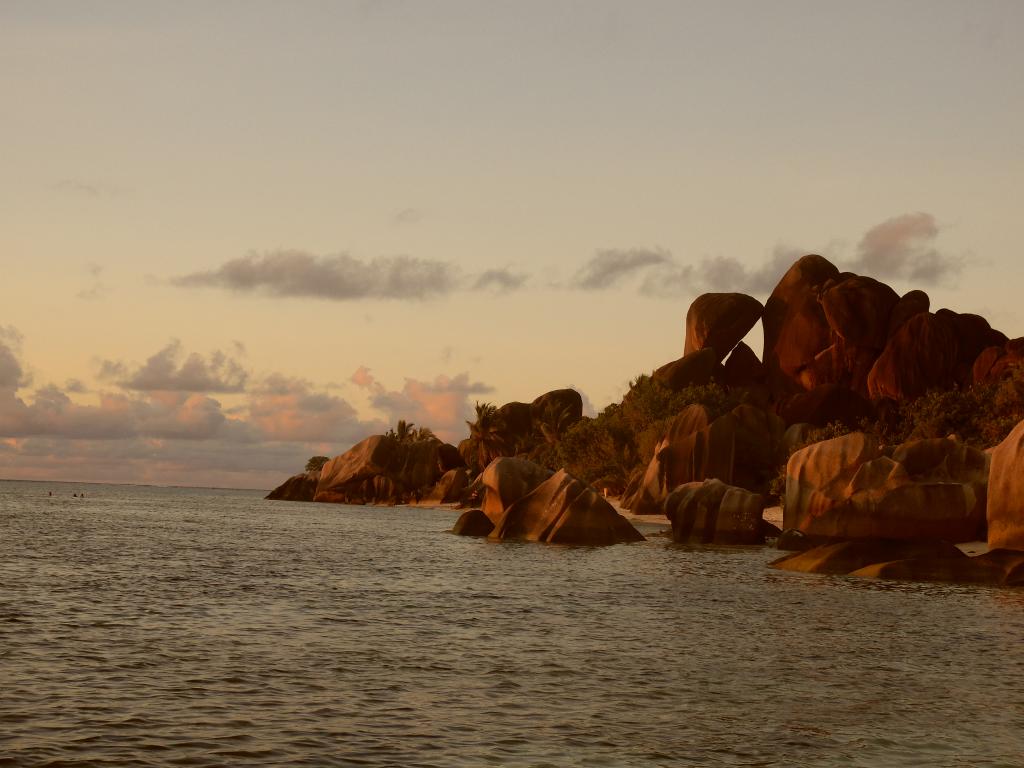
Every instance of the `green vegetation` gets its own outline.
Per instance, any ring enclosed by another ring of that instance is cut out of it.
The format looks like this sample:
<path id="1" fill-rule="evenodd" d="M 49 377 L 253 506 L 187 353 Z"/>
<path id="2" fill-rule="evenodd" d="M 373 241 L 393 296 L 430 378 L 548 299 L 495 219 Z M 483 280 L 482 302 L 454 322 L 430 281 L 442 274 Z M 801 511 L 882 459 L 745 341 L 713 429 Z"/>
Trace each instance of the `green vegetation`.
<path id="1" fill-rule="evenodd" d="M 319 472 L 329 460 L 329 457 L 325 456 L 312 456 L 307 462 L 305 466 L 305 472 Z"/>
<path id="2" fill-rule="evenodd" d="M 414 423 L 403 420 L 399 420 L 394 428 L 387 431 L 384 435 L 395 439 L 401 443 L 409 443 L 426 441 L 438 439 L 431 429 L 426 427 L 415 428 Z"/>
<path id="3" fill-rule="evenodd" d="M 693 404 L 703 405 L 714 419 L 740 404 L 737 396 L 716 383 L 700 386 L 693 386 L 674 392 L 645 374 L 632 381 L 621 403 L 608 406 L 594 419 L 585 418 L 567 431 L 559 442 L 554 463 L 567 468 L 569 472 L 599 488 L 607 487 L 614 492 L 622 492 L 632 474 L 650 462 L 657 444 L 663 437 L 672 419 L 686 407 Z"/>

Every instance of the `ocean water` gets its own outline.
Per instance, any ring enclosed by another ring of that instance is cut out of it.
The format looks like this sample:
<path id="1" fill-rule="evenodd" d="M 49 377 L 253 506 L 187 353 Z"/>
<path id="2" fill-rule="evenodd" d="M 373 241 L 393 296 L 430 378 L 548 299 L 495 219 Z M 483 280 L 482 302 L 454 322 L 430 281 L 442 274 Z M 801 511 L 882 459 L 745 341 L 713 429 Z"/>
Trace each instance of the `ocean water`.
<path id="1" fill-rule="evenodd" d="M 1024 766 L 1024 590 L 884 582 L 775 572 L 764 566 L 778 554 L 765 548 L 683 548 L 661 539 L 601 549 L 498 543 L 449 535 L 456 512 L 267 502 L 257 492 L 115 486 L 0 482 L 0 766 Z"/>

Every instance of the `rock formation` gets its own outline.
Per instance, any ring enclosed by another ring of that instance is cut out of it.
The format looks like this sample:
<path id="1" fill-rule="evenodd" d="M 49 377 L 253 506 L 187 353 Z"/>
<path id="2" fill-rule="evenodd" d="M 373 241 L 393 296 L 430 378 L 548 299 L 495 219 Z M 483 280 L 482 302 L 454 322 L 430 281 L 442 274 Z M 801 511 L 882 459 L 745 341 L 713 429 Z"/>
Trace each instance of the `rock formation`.
<path id="1" fill-rule="evenodd" d="M 741 293 L 708 293 L 697 297 L 691 304 L 686 317 L 686 330 L 684 346 L 684 356 L 704 349 L 714 349 L 717 363 L 723 361 L 761 318 L 764 308 L 755 298 Z"/>
<path id="2" fill-rule="evenodd" d="M 726 483 L 754 490 L 762 489 L 778 464 L 784 424 L 777 416 L 747 405 L 739 406 L 731 412 L 713 420 L 705 406 L 691 405 L 686 408 L 670 423 L 666 435 L 659 443 L 642 479 L 631 497 L 624 497 L 623 505 L 635 514 L 661 514 L 663 503 L 673 489 L 682 484 L 714 478 Z"/>
<path id="3" fill-rule="evenodd" d="M 765 539 L 763 521 L 764 497 L 737 487 L 729 486 L 714 478 L 700 482 L 692 482 L 677 487 L 664 501 L 664 511 L 672 525 L 672 541 L 679 543 L 726 544 L 763 544 Z"/>
<path id="4" fill-rule="evenodd" d="M 453 527 L 452 532 L 457 535 L 467 536 L 484 537 L 489 535 L 494 530 L 494 524 L 488 516 L 480 509 L 471 509 L 462 513 Z"/>
<path id="5" fill-rule="evenodd" d="M 390 435 L 376 435 L 365 439 L 343 454 L 332 459 L 322 468 L 314 501 L 354 504 L 395 504 L 405 500 L 415 492 L 429 490 L 442 474 L 442 469 L 453 456 L 453 449 L 441 447 L 445 444 L 435 439 L 410 442 L 401 442 Z"/>
<path id="6" fill-rule="evenodd" d="M 508 506 L 496 523 L 490 537 L 497 540 L 520 540 L 562 544 L 600 546 L 633 541 L 641 541 L 645 538 L 602 497 L 591 487 L 561 469 Z"/>
<path id="7" fill-rule="evenodd" d="M 989 458 L 984 453 L 951 439 L 912 441 L 883 452 L 876 437 L 863 433 L 852 433 L 845 436 L 813 444 L 795 452 L 787 463 L 784 528 L 794 528 L 809 536 L 836 539 L 867 538 L 909 539 L 940 539 L 953 542 L 976 540 L 983 529 Z"/>
<path id="8" fill-rule="evenodd" d="M 552 475 L 551 471 L 528 460 L 511 457 L 500 457 L 491 462 L 481 475 L 484 492 L 482 510 L 496 524 L 509 506 L 530 492 Z"/>
<path id="9" fill-rule="evenodd" d="M 265 498 L 269 500 L 281 500 L 309 502 L 313 501 L 320 476 L 320 470 L 294 475 L 269 493 Z"/>
<path id="10" fill-rule="evenodd" d="M 1024 550 L 1024 421 L 1021 421 L 992 452 L 988 488 L 987 522 L 988 526 L 988 542 L 990 547 Z"/>

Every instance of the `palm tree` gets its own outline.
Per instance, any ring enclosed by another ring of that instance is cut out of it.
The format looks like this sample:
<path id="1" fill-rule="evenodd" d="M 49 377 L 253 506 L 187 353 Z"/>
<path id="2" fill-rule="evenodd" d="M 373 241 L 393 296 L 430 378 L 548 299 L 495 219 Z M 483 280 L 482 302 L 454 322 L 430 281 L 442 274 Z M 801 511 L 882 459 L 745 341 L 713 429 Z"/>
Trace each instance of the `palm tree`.
<path id="1" fill-rule="evenodd" d="M 472 422 L 466 422 L 470 430 L 470 440 L 475 444 L 477 457 L 480 469 L 484 469 L 493 459 L 503 455 L 507 455 L 508 448 L 504 432 L 504 422 L 496 406 L 490 403 L 482 403 L 478 401 L 475 405 L 476 420 Z"/>
<path id="2" fill-rule="evenodd" d="M 412 422 L 406 422 L 403 418 L 397 422 L 394 434 L 395 438 L 401 443 L 410 442 L 414 441 L 416 437 L 416 431 Z"/>
<path id="3" fill-rule="evenodd" d="M 548 402 L 541 413 L 537 415 L 534 425 L 548 445 L 553 445 L 559 443 L 564 435 L 578 420 L 572 404 L 559 404 L 555 402 Z"/>

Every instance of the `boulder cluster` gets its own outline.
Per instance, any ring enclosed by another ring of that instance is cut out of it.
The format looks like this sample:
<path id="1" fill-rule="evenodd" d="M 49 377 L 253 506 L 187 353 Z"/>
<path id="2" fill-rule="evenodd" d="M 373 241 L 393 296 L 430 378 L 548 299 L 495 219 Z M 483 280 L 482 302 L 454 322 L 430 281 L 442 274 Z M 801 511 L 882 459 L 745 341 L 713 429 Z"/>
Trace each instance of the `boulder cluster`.
<path id="1" fill-rule="evenodd" d="M 842 271 L 819 255 L 798 259 L 782 277 L 765 304 L 743 293 L 710 293 L 697 297 L 687 312 L 682 356 L 654 370 L 651 379 L 674 393 L 715 382 L 741 403 L 724 412 L 690 403 L 667 422 L 648 463 L 629 476 L 620 506 L 636 515 L 664 515 L 671 523 L 674 542 L 705 544 L 758 544 L 777 536 L 781 547 L 803 550 L 774 564 L 780 569 L 922 578 L 945 578 L 1001 584 L 1024 582 L 1024 421 L 995 449 L 982 451 L 951 436 L 885 445 L 877 435 L 855 430 L 867 422 L 875 422 L 930 391 L 960 389 L 996 381 L 1024 363 L 1024 339 L 1009 339 L 980 316 L 932 308 L 928 295 L 917 289 L 901 294 L 874 278 Z M 386 434 L 370 437 L 316 471 L 294 476 L 267 497 L 359 504 L 452 503 L 475 507 L 462 515 L 454 529 L 459 534 L 563 544 L 611 544 L 644 538 L 593 488 L 564 469 L 552 472 L 552 446 L 583 418 L 580 394 L 564 388 L 525 402 L 479 408 L 469 436 L 457 448 L 434 438 L 403 441 Z M 765 524 L 763 511 L 773 493 L 782 493 L 784 532 Z M 969 559 L 953 544 L 987 538 L 991 553 Z M 814 429 L 839 424 L 846 435 L 807 444 Z M 764 344 L 761 357 L 742 341 L 760 321 Z M 784 492 L 773 486 L 784 466 Z"/>

